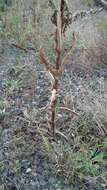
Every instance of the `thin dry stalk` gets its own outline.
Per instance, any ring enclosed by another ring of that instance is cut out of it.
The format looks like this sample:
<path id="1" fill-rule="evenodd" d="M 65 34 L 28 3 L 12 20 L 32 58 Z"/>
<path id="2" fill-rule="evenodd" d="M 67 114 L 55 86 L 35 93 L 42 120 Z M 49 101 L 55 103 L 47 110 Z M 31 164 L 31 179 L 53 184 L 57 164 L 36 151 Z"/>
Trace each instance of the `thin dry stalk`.
<path id="1" fill-rule="evenodd" d="M 74 111 L 69 108 L 65 107 L 57 107 L 58 109 L 65 110 L 71 112 L 73 115 L 78 116 L 80 115 L 78 113 Z"/>
<path id="2" fill-rule="evenodd" d="M 56 9 L 54 14 L 52 17 L 52 23 L 55 24 L 56 28 L 55 34 L 54 35 L 55 43 L 56 57 L 55 66 L 52 66 L 48 60 L 47 56 L 46 56 L 44 51 L 41 47 L 40 52 L 40 59 L 41 63 L 45 65 L 45 67 L 49 72 L 52 76 L 53 80 L 52 89 L 52 93 L 50 103 L 51 117 L 50 124 L 53 135 L 55 135 L 56 131 L 55 121 L 56 111 L 56 107 L 59 88 L 59 81 L 60 77 L 62 74 L 63 73 L 65 64 L 67 64 L 68 60 L 68 59 L 75 49 L 76 45 L 76 41 L 77 37 L 75 33 L 73 33 L 73 43 L 71 48 L 67 53 L 63 60 L 61 55 L 62 53 L 62 40 L 65 34 L 66 30 L 66 29 L 69 25 L 70 21 L 68 16 L 66 20 L 65 17 L 65 12 L 66 10 L 68 15 L 69 12 L 67 4 L 65 0 L 61 0 L 60 5 L 60 6 L 57 11 Z"/>

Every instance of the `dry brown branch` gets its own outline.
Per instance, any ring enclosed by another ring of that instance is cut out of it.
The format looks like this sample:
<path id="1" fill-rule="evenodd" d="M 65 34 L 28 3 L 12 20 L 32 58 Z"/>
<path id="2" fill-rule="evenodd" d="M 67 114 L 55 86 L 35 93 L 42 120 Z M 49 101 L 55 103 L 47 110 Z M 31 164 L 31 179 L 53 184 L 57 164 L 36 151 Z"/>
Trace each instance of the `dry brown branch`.
<path id="1" fill-rule="evenodd" d="M 58 79 L 59 77 L 60 75 L 61 77 L 62 71 L 63 73 L 62 68 L 57 69 L 51 64 L 49 62 L 47 58 L 43 49 L 42 47 L 40 50 L 40 58 L 41 64 L 44 64 L 46 69 L 51 73 L 54 79 Z"/>
<path id="2" fill-rule="evenodd" d="M 46 67 L 48 71 L 50 66 L 50 65 L 49 61 L 48 61 L 43 48 L 41 48 L 40 51 L 40 59 L 42 65 L 43 63 Z"/>
<path id="3" fill-rule="evenodd" d="M 14 48 L 22 50 L 26 53 L 28 53 L 31 49 L 31 51 L 35 51 L 36 49 L 32 47 L 24 47 L 19 44 L 11 43 L 7 44 L 10 46 L 16 47 Z"/>
<path id="4" fill-rule="evenodd" d="M 57 97 L 59 90 L 59 79 L 62 74 L 64 70 L 64 65 L 66 64 L 69 57 L 73 52 L 74 51 L 76 46 L 77 36 L 74 32 L 73 35 L 73 42 L 72 47 L 65 56 L 63 60 L 62 59 L 61 52 L 62 54 L 62 39 L 65 33 L 66 29 L 69 25 L 69 17 L 66 18 L 68 19 L 65 19 L 68 14 L 69 16 L 69 10 L 68 8 L 65 0 L 61 0 L 60 2 L 60 6 L 57 11 L 56 9 L 52 17 L 52 23 L 55 24 L 56 28 L 54 39 L 55 41 L 56 49 L 55 47 L 56 53 L 56 57 L 55 66 L 54 66 L 49 62 L 47 57 L 42 47 L 40 50 L 40 59 L 41 63 L 45 65 L 45 67 L 49 72 L 52 76 L 53 81 L 52 88 L 52 92 L 50 100 L 50 124 L 53 135 L 55 135 L 56 131 L 55 119 L 56 115 L 56 108 L 58 96 Z M 73 114 L 77 116 L 78 115 L 77 113 L 67 109 L 67 111 L 71 111 Z M 61 108 L 64 109 L 66 108 Z"/>
<path id="5" fill-rule="evenodd" d="M 18 49 L 25 51 L 26 54 L 28 51 L 28 49 L 23 47 L 20 45 L 12 43 L 11 45 Z"/>
<path id="6" fill-rule="evenodd" d="M 51 72 L 53 76 L 55 75 L 56 71 L 55 67 L 52 66 L 52 63 L 51 65 L 46 56 L 43 48 L 41 48 L 40 51 L 40 60 L 41 64 L 44 64 L 46 69 Z"/>

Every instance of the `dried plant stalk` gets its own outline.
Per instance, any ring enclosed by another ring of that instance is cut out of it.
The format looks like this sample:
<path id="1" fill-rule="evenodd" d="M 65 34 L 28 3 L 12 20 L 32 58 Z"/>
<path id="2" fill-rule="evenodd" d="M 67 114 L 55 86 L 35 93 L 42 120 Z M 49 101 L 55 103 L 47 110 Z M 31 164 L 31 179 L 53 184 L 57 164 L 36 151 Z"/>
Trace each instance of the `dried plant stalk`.
<path id="1" fill-rule="evenodd" d="M 62 58 L 61 54 L 62 52 L 62 39 L 64 35 L 66 30 L 64 30 L 68 27 L 69 23 L 68 19 L 65 19 L 65 14 L 64 10 L 67 11 L 68 11 L 68 9 L 67 4 L 65 0 L 61 0 L 59 9 L 56 12 L 56 9 L 52 19 L 52 23 L 55 24 L 56 28 L 55 34 L 54 36 L 56 48 L 55 47 L 56 53 L 56 57 L 55 66 L 54 66 L 49 62 L 47 57 L 45 54 L 44 50 L 41 47 L 40 52 L 40 59 L 41 63 L 45 65 L 45 67 L 49 72 L 52 76 L 53 80 L 54 78 L 52 85 L 52 93 L 50 102 L 51 118 L 50 117 L 51 121 L 50 120 L 51 129 L 54 136 L 56 131 L 55 121 L 56 111 L 57 97 L 59 89 L 59 82 L 60 76 L 63 74 L 65 63 L 66 65 L 69 57 L 73 52 L 76 46 L 76 41 L 77 37 L 75 33 L 73 33 L 73 42 L 72 47 L 67 53 L 63 59 Z"/>

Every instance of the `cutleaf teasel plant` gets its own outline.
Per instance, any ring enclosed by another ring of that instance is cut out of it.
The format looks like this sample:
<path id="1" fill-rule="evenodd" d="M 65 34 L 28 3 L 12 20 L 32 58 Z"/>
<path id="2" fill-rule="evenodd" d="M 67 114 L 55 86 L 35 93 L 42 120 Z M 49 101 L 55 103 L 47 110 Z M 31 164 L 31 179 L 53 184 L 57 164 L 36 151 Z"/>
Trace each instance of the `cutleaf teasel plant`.
<path id="1" fill-rule="evenodd" d="M 101 11 L 101 9 L 97 10 L 96 9 L 94 10 L 77 12 L 77 13 L 73 15 L 69 10 L 67 0 L 59 0 L 57 8 L 54 5 L 53 1 L 49 1 L 50 6 L 53 7 L 54 7 L 54 12 L 51 18 L 51 21 L 54 26 L 55 26 L 55 30 L 53 34 L 55 45 L 56 61 L 55 59 L 54 65 L 52 65 L 46 54 L 44 49 L 42 48 L 40 48 L 40 60 L 41 64 L 43 64 L 48 72 L 51 76 L 52 80 L 52 86 L 50 102 L 49 107 L 51 112 L 50 123 L 51 130 L 54 136 L 55 136 L 56 130 L 55 122 L 56 112 L 56 107 L 58 98 L 59 88 L 60 78 L 62 75 L 64 71 L 65 65 L 68 64 L 68 61 L 71 56 L 76 48 L 77 41 L 78 35 L 77 33 L 73 32 L 72 36 L 73 40 L 72 39 L 72 44 L 71 48 L 67 51 L 64 57 L 62 56 L 63 48 L 63 43 L 66 37 L 66 32 L 69 26 L 70 25 L 78 19 L 83 17 L 87 15 L 88 14 L 93 14 L 97 12 Z M 76 113 L 71 110 L 74 115 L 78 116 L 78 113 Z"/>
<path id="2" fill-rule="evenodd" d="M 55 31 L 53 35 L 54 37 L 55 44 L 55 48 L 56 56 L 55 65 L 53 66 L 48 59 L 43 48 L 40 49 L 40 61 L 45 67 L 48 71 L 51 76 L 52 80 L 52 88 L 51 92 L 52 94 L 50 100 L 49 109 L 50 107 L 51 113 L 50 124 L 53 135 L 55 135 L 56 129 L 55 124 L 56 108 L 58 96 L 59 88 L 59 84 L 60 78 L 64 71 L 65 65 L 67 64 L 69 56 L 72 54 L 75 49 L 77 40 L 77 34 L 75 33 L 73 33 L 73 41 L 71 49 L 67 52 L 64 58 L 62 58 L 62 49 L 63 39 L 65 36 L 65 35 L 67 28 L 71 22 L 71 15 L 68 8 L 67 3 L 65 0 L 61 0 L 59 4 L 58 9 L 54 11 L 54 13 L 52 16 L 51 20 L 52 22 L 55 26 Z"/>

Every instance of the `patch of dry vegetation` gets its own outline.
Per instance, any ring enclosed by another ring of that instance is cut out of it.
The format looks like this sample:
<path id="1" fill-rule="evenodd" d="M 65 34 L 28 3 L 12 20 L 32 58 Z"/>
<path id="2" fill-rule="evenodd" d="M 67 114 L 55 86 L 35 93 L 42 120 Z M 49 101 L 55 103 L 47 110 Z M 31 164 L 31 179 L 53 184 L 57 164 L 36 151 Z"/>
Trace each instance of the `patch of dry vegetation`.
<path id="1" fill-rule="evenodd" d="M 47 117 L 48 114 L 47 109 L 43 109 L 37 105 L 37 97 L 38 95 L 36 89 L 38 87 L 41 98 L 42 105 L 45 98 L 43 95 L 44 87 L 47 88 L 45 95 L 49 92 L 50 84 L 45 87 L 45 78 L 40 79 L 42 84 L 38 86 L 38 80 L 33 66 L 28 66 L 28 62 L 32 64 L 29 59 L 25 59 L 25 65 L 22 57 L 21 63 L 18 59 L 15 65 L 10 67 L 3 75 L 7 81 L 1 91 L 0 104 L 0 145 L 2 146 L 2 150 L 0 150 L 0 171 L 2 176 L 2 180 L 5 184 L 7 178 L 8 170 L 13 172 L 14 176 L 23 175 L 27 179 L 26 171 L 30 167 L 32 180 L 35 179 L 35 176 L 38 159 L 34 161 L 38 151 L 42 152 L 37 156 L 40 157 L 43 152 L 44 157 L 39 164 L 42 164 L 42 161 L 48 158 L 47 165 L 49 165 L 55 177 L 59 177 L 65 181 L 67 187 L 86 189 L 102 188 L 106 189 L 107 174 L 106 170 L 107 164 L 107 117 L 106 119 L 107 111 L 107 95 L 106 79 L 100 71 L 93 70 L 93 65 L 98 67 L 102 62 L 106 62 L 106 46 L 105 42 L 106 34 L 106 17 L 104 12 L 94 16 L 87 16 L 82 19 L 80 19 L 69 28 L 66 34 L 67 40 L 63 39 L 63 46 L 55 51 L 54 46 L 54 40 L 53 36 L 56 37 L 52 32 L 53 27 L 50 18 L 54 12 L 55 7 L 51 8 L 49 6 L 48 0 L 44 1 L 37 0 L 26 1 L 21 4 L 21 1 L 15 0 L 13 3 L 0 13 L 0 34 L 2 39 L 1 46 L 2 48 L 4 42 L 9 44 L 9 48 L 21 50 L 22 56 L 29 57 L 29 52 L 34 55 L 37 62 L 35 63 L 38 70 L 38 76 L 43 77 L 47 71 L 44 71 L 42 66 L 38 66 L 39 56 L 39 48 L 44 46 L 45 54 L 42 48 L 40 52 L 42 62 L 51 73 L 54 79 L 58 79 L 60 67 L 54 68 L 55 52 L 57 52 L 57 58 L 63 55 L 66 55 L 67 49 L 69 49 L 75 40 L 75 35 L 72 39 L 73 30 L 80 33 L 79 34 L 76 50 L 73 55 L 69 65 L 66 65 L 65 71 L 61 77 L 60 91 L 56 107 L 52 112 L 56 111 L 56 117 L 54 117 L 54 122 L 56 123 L 55 138 L 49 130 L 49 121 Z M 75 1 L 69 4 L 75 13 L 75 6 L 79 5 L 81 1 Z M 30 166 L 27 166 L 23 169 L 23 164 L 20 162 L 25 159 L 30 160 Z M 93 6 L 93 1 L 83 1 L 89 5 Z M 47 56 L 52 63 L 51 66 L 47 61 Z M 61 35 L 56 39 L 60 41 Z M 56 67 L 60 63 L 56 61 Z M 56 44 L 58 49 L 60 43 Z M 104 181 L 100 183 L 99 178 Z M 73 114 L 77 112 L 79 113 L 79 115 Z M 85 6 L 81 4 L 82 9 Z M 78 15 L 77 11 L 75 14 L 74 16 Z M 0 76 L 2 81 L 2 73 Z M 45 171 L 50 169 L 47 167 Z M 102 37 L 100 32 L 103 32 Z M 94 181 L 95 181 L 95 185 L 93 186 Z M 44 168 L 42 168 L 43 173 Z"/>

